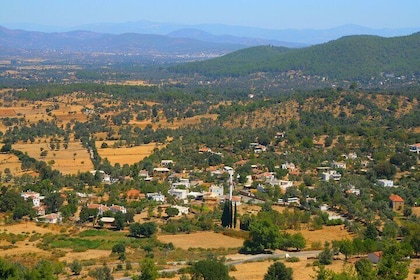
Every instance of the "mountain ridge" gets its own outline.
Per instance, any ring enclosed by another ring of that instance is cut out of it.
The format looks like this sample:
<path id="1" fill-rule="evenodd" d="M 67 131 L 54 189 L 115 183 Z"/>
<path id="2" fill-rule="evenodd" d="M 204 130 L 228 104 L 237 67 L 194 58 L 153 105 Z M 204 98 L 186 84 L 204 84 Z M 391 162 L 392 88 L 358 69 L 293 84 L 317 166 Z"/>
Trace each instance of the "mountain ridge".
<path id="1" fill-rule="evenodd" d="M 347 36 L 326 43 L 298 49 L 288 49 L 269 46 L 263 46 L 244 49 L 210 60 L 176 66 L 172 68 L 175 72 L 190 73 L 197 73 L 206 76 L 218 77 L 225 76 L 239 76 L 259 72 L 283 73 L 291 70 L 301 72 L 301 75 L 308 75 L 325 77 L 329 79 L 347 79 L 366 80 L 383 75 L 380 73 L 391 73 L 397 75 L 419 74 L 420 56 L 420 31 L 411 35 L 387 38 L 370 35 L 361 35 Z"/>

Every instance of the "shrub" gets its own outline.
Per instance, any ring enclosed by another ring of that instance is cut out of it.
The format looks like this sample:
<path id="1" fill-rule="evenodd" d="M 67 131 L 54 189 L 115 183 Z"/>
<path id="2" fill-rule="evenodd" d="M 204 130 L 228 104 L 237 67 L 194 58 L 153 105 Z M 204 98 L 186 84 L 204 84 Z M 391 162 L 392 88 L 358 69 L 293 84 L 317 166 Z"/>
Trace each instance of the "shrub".
<path id="1" fill-rule="evenodd" d="M 293 262 L 298 262 L 301 260 L 297 257 L 289 257 L 288 259 L 287 257 L 285 261 L 288 262 L 290 262 L 295 263 Z"/>

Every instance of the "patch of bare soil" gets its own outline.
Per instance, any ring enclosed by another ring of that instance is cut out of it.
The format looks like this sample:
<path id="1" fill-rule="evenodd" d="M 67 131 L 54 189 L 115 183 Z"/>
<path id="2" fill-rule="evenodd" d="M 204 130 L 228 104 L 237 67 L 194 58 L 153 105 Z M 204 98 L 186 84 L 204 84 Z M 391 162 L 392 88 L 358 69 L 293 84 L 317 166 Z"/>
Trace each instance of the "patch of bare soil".
<path id="1" fill-rule="evenodd" d="M 206 249 L 213 248 L 211 249 L 224 248 L 235 248 L 243 246 L 243 240 L 237 238 L 229 237 L 219 233 L 209 232 L 200 232 L 198 233 L 183 234 L 171 235 L 159 235 L 158 238 L 161 242 L 167 243 L 172 242 L 175 247 L 187 250 L 190 248 L 202 248 Z"/>

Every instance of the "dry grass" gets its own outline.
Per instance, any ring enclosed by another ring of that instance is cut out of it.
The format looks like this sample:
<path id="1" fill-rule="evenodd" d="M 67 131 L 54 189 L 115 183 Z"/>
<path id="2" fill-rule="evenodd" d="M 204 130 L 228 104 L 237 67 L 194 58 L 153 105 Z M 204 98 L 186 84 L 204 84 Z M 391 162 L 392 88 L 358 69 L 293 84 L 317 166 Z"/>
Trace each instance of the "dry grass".
<path id="1" fill-rule="evenodd" d="M 64 149 L 63 144 L 61 144 L 60 150 L 50 150 L 49 145 L 49 141 L 46 142 L 41 140 L 40 142 L 30 143 L 24 143 L 20 142 L 13 145 L 13 149 L 28 153 L 28 155 L 38 160 L 47 162 L 55 161 L 52 165 L 53 168 L 58 170 L 64 174 L 75 174 L 80 171 L 81 172 L 85 172 L 89 171 L 93 169 L 93 165 L 91 161 L 88 153 L 86 149 L 82 146 L 80 142 L 69 142 L 68 149 Z M 44 157 L 40 157 L 41 149 L 48 151 L 47 155 Z"/>
<path id="2" fill-rule="evenodd" d="M 11 154 L 0 154 L 0 172 L 5 173 L 5 169 L 8 168 L 13 176 L 19 176 L 24 174 L 26 172 L 23 172 L 21 168 L 21 164 L 19 160 L 15 155 Z"/>
<path id="3" fill-rule="evenodd" d="M 200 232 L 196 233 L 185 234 L 171 235 L 161 235 L 157 237 L 161 242 L 166 243 L 172 242 L 175 247 L 187 250 L 190 248 L 202 248 L 206 249 L 229 248 L 237 248 L 243 246 L 243 240 L 235 238 L 229 237 L 219 233 L 209 232 Z"/>
<path id="4" fill-rule="evenodd" d="M 325 241 L 339 240 L 348 239 L 352 239 L 353 237 L 348 231 L 344 229 L 344 226 L 327 226 L 329 227 L 324 226 L 321 230 L 313 230 L 315 231 L 307 230 L 303 230 L 297 231 L 289 230 L 286 232 L 293 233 L 301 233 L 305 238 L 307 242 L 307 248 L 310 248 L 312 244 L 317 243 L 321 243 L 321 245 L 324 245 Z"/>
<path id="5" fill-rule="evenodd" d="M 264 278 L 264 275 L 267 271 L 269 266 L 275 262 L 273 261 L 264 261 L 262 262 L 246 263 L 235 265 L 236 271 L 232 271 L 228 274 L 234 277 L 239 280 L 260 280 Z M 314 279 L 312 276 L 317 275 L 312 265 L 313 261 L 309 260 L 301 260 L 300 262 L 292 263 L 285 262 L 286 267 L 289 267 L 293 269 L 293 279 L 306 280 Z M 343 261 L 334 261 L 333 263 L 325 268 L 337 272 L 341 271 L 343 267 Z"/>
<path id="6" fill-rule="evenodd" d="M 140 161 L 151 154 L 155 148 L 163 147 L 158 145 L 155 143 L 151 143 L 133 147 L 129 147 L 111 148 L 115 141 L 103 141 L 109 145 L 109 148 L 98 148 L 98 153 L 104 160 L 106 157 L 113 166 L 115 163 L 124 164 L 132 164 L 136 163 Z M 99 146 L 103 143 L 98 141 L 96 146 Z"/>
<path id="7" fill-rule="evenodd" d="M 420 207 L 412 207 L 412 214 L 417 215 L 415 216 L 420 217 Z"/>

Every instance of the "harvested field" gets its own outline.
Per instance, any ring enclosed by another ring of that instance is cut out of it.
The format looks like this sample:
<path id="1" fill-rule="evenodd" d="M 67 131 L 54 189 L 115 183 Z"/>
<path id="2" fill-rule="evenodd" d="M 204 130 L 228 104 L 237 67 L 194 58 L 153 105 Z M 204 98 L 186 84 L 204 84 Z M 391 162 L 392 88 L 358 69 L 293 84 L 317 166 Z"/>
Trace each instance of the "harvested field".
<path id="1" fill-rule="evenodd" d="M 38 160 L 47 162 L 55 161 L 52 165 L 53 168 L 58 170 L 64 174 L 75 174 L 80 171 L 81 172 L 85 172 L 89 171 L 93 169 L 93 165 L 90 159 L 90 157 L 86 149 L 82 146 L 80 142 L 69 142 L 67 150 L 65 149 L 62 144 L 60 150 L 50 150 L 49 142 L 42 142 L 37 143 L 24 143 L 20 142 L 13 145 L 13 149 L 28 153 L 28 155 Z M 47 154 L 45 157 L 40 157 L 41 149 L 49 152 Z"/>
<path id="2" fill-rule="evenodd" d="M 26 172 L 23 172 L 21 168 L 21 164 L 19 160 L 15 155 L 11 154 L 0 154 L 0 170 L 4 175 L 5 173 L 5 169 L 7 168 L 10 170 L 11 174 L 15 176 L 17 175 L 19 176 L 25 173 Z"/>
<path id="3" fill-rule="evenodd" d="M 176 248 L 180 248 L 186 250 L 189 248 L 202 248 L 206 249 L 213 248 L 211 249 L 224 248 L 235 248 L 243 246 L 243 240 L 241 239 L 229 237 L 222 234 L 211 232 L 200 232 L 198 233 L 183 234 L 171 235 L 159 235 L 158 238 L 161 242 L 167 243 L 172 242 Z"/>
<path id="4" fill-rule="evenodd" d="M 262 261 L 264 262 L 242 263 L 244 264 L 235 265 L 237 271 L 232 271 L 228 274 L 234 277 L 239 280 L 260 280 L 264 278 L 264 275 L 267 271 L 269 266 L 275 262 L 273 261 Z M 306 280 L 311 280 L 316 273 L 312 265 L 313 261 L 309 260 L 301 260 L 301 261 L 294 263 L 285 262 L 286 267 L 291 267 L 293 270 L 293 279 Z M 343 266 L 343 261 L 334 261 L 333 264 L 326 266 L 327 269 L 332 270 L 338 272 L 342 270 Z"/>
<path id="5" fill-rule="evenodd" d="M 133 147 L 129 147 L 111 148 L 115 141 L 105 141 L 109 146 L 109 148 L 98 148 L 98 152 L 101 158 L 107 158 L 112 165 L 116 163 L 122 164 L 132 164 L 136 163 L 140 161 L 144 158 L 152 154 L 153 150 L 158 147 L 156 143 L 151 143 Z M 103 142 L 97 141 L 97 145 L 100 146 Z"/>
<path id="6" fill-rule="evenodd" d="M 305 238 L 307 242 L 307 248 L 310 248 L 312 244 L 320 242 L 323 247 L 325 241 L 340 240 L 347 239 L 351 239 L 354 237 L 346 230 L 345 230 L 343 224 L 338 226 L 327 226 L 329 227 L 324 226 L 322 230 L 302 230 L 298 231 L 288 230 L 287 232 L 294 234 L 295 233 L 301 233 Z"/>

